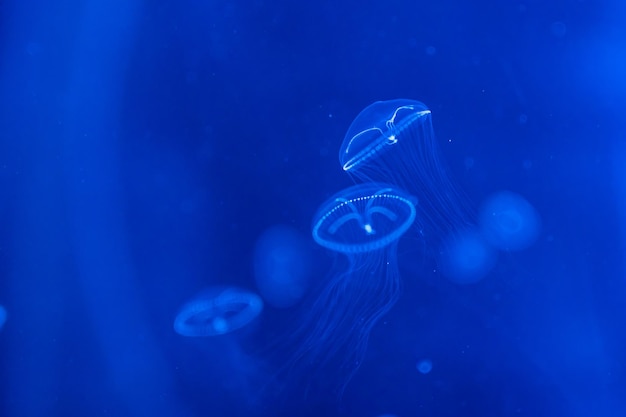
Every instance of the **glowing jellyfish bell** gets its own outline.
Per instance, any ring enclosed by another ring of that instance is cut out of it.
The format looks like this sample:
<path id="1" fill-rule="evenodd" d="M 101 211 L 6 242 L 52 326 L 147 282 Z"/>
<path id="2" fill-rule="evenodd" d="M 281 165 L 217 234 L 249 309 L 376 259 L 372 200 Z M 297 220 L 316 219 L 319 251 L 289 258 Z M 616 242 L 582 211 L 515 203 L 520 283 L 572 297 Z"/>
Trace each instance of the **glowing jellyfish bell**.
<path id="1" fill-rule="evenodd" d="M 419 209 L 421 233 L 430 243 L 435 245 L 436 255 L 441 264 L 452 263 L 449 267 L 442 268 L 445 274 L 470 273 L 475 276 L 489 272 L 491 255 L 485 254 L 485 265 L 470 264 L 455 256 L 464 254 L 458 250 L 471 239 L 474 227 L 473 214 L 466 200 L 449 178 L 447 171 L 441 161 L 432 125 L 431 111 L 422 102 L 406 99 L 375 102 L 361 111 L 349 127 L 340 149 L 339 158 L 343 170 L 362 182 L 377 181 L 393 184 L 418 196 L 420 200 Z M 476 255 L 482 250 L 489 251 L 488 247 L 480 248 L 473 246 Z M 479 240 L 471 240 L 474 245 L 482 244 Z M 481 257 L 473 257 L 472 261 L 479 261 Z M 472 270 L 463 271 L 464 265 Z"/>
<path id="2" fill-rule="evenodd" d="M 521 195 L 507 191 L 503 191 L 490 196 L 483 205 L 480 212 L 480 222 L 483 234 L 489 243 L 498 249 L 505 251 L 517 251 L 525 249 L 535 242 L 541 229 L 539 215 L 533 206 Z"/>
<path id="3" fill-rule="evenodd" d="M 360 112 L 349 127 L 340 149 L 339 159 L 344 171 L 363 182 L 380 181 L 395 185 L 412 193 L 419 193 L 420 201 L 420 213 L 424 214 L 433 226 L 446 232 L 454 228 L 459 228 L 467 224 L 467 209 L 458 192 L 448 177 L 446 170 L 440 161 L 438 148 L 432 126 L 431 111 L 421 102 L 405 99 L 375 102 Z"/>
<path id="4" fill-rule="evenodd" d="M 377 183 L 367 183 L 346 189 L 331 198 L 322 205 L 314 219 L 312 230 L 313 239 L 320 245 L 332 251 L 345 255 L 348 262 L 346 270 L 334 272 L 327 284 L 308 313 L 302 327 L 296 334 L 303 340 L 294 360 L 312 364 L 328 364 L 330 360 L 337 358 L 349 369 L 349 375 L 357 369 L 363 356 L 369 334 L 373 326 L 393 305 L 397 300 L 400 284 L 396 258 L 397 242 L 413 223 L 416 216 L 416 199 L 403 191 L 389 185 Z"/>
<path id="5" fill-rule="evenodd" d="M 182 336 L 195 337 L 217 336 L 232 332 L 245 326 L 260 314 L 263 308 L 263 302 L 259 296 L 251 292 L 236 287 L 216 287 L 205 291 L 184 305 L 178 314 L 174 322 L 174 330 Z"/>

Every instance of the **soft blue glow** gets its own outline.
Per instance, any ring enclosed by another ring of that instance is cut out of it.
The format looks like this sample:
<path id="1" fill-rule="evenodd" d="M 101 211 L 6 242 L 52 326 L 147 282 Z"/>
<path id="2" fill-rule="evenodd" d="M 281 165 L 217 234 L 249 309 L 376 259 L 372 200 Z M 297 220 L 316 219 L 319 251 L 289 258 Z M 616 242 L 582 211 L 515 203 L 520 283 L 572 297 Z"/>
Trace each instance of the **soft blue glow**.
<path id="1" fill-rule="evenodd" d="M 177 316 L 174 323 L 174 330 L 182 336 L 197 337 L 216 336 L 232 332 L 246 325 L 261 313 L 263 307 L 263 303 L 260 297 L 253 293 L 234 287 L 213 288 L 204 292 L 191 301 L 185 304 Z"/>
<path id="2" fill-rule="evenodd" d="M 483 233 L 488 242 L 496 248 L 505 251 L 517 251 L 525 249 L 535 242 L 540 232 L 540 218 L 533 206 L 523 197 L 518 194 L 507 191 L 503 191 L 490 196 L 483 205 L 480 214 L 480 222 Z"/>
<path id="3" fill-rule="evenodd" d="M 419 372 L 423 374 L 427 374 L 431 372 L 433 366 L 432 362 L 428 359 L 422 359 L 424 360 L 420 360 L 417 364 L 416 367 Z"/>
<path id="4" fill-rule="evenodd" d="M 478 231 L 468 228 L 468 229 L 458 232 L 447 237 L 443 242 L 442 247 L 438 255 L 439 264 L 445 276 L 455 282 L 464 284 L 476 282 L 484 278 L 494 265 L 497 258 L 497 253 L 491 248 L 483 237 Z"/>
<path id="5" fill-rule="evenodd" d="M 378 101 L 369 106 L 360 113 L 348 130 L 340 151 L 339 158 L 344 171 L 358 170 L 394 145 L 399 144 L 399 140 L 405 140 L 404 132 L 421 118 L 429 116 L 430 112 L 422 102 L 404 99 L 398 99 L 389 101 Z"/>

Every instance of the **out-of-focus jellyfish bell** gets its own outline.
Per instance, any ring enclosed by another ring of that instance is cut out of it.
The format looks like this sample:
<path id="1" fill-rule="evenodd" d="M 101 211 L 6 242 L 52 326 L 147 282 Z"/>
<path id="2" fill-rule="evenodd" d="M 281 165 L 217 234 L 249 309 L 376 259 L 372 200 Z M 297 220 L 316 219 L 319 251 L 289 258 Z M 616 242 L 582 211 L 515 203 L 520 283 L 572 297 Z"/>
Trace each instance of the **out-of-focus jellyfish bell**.
<path id="1" fill-rule="evenodd" d="M 264 305 L 259 296 L 251 292 L 236 287 L 216 287 L 205 291 L 184 305 L 174 321 L 174 330 L 182 336 L 196 337 L 215 336 L 232 332 L 245 326 L 260 314 Z"/>
<path id="2" fill-rule="evenodd" d="M 432 361 L 428 359 L 422 359 L 417 363 L 416 367 L 419 372 L 423 374 L 427 374 L 430 373 L 433 367 Z"/>
<path id="3" fill-rule="evenodd" d="M 493 247 L 505 251 L 517 251 L 525 249 L 535 242 L 540 232 L 540 218 L 533 206 L 524 198 L 518 194 L 507 191 L 503 191 L 490 196 L 483 205 L 480 214 L 480 223 L 484 237 Z"/>
<path id="4" fill-rule="evenodd" d="M 287 308 L 299 303 L 309 287 L 312 262 L 309 244 L 301 234 L 290 226 L 278 225 L 267 229 L 257 240 L 254 253 L 254 275 L 259 292 L 266 302 L 276 308 Z"/>
<path id="5" fill-rule="evenodd" d="M 477 282 L 483 279 L 493 267 L 497 258 L 497 252 L 488 244 L 483 236 L 479 232 L 472 228 L 468 228 L 448 238 L 444 243 L 438 256 L 439 264 L 444 275 L 450 280 L 458 283 L 465 284 Z"/>
<path id="6" fill-rule="evenodd" d="M 0 331 L 3 328 L 7 318 L 7 312 L 5 308 L 1 305 L 0 306 Z"/>

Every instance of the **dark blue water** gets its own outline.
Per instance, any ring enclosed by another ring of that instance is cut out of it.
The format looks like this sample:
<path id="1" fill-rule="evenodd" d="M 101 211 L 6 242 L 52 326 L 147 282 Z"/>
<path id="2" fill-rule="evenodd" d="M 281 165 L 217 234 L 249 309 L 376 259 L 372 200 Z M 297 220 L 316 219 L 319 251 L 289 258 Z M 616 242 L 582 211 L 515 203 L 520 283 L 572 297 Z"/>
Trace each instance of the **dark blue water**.
<path id="1" fill-rule="evenodd" d="M 618 417 L 626 415 L 626 124 L 623 113 L 626 103 L 626 8 L 619 1 L 493 2 L 222 1 L 161 2 L 70 0 L 61 3 L 10 1 L 0 3 L 0 350 L 0 416 L 359 416 L 527 416 Z M 392 104 L 384 111 L 359 120 L 358 114 L 376 101 L 416 99 L 420 113 Z M 365 149 L 364 171 L 344 170 L 346 139 L 354 149 Z"/>

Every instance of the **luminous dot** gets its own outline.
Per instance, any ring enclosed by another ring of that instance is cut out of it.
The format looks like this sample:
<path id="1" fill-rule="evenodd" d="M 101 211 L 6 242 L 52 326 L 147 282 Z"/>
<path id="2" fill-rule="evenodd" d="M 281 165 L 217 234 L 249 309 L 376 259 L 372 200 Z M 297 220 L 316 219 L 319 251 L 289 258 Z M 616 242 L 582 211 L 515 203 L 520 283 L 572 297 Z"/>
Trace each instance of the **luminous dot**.
<path id="1" fill-rule="evenodd" d="M 417 369 L 420 373 L 424 374 L 428 374 L 432 369 L 432 363 L 431 361 L 427 359 L 423 359 L 417 363 Z"/>
<path id="2" fill-rule="evenodd" d="M 367 234 L 373 234 L 374 232 L 372 227 L 371 224 L 366 224 L 365 223 L 364 228 Z"/>
<path id="3" fill-rule="evenodd" d="M 224 333 L 228 331 L 229 329 L 228 323 L 224 318 L 220 317 L 217 317 L 213 319 L 212 324 L 213 328 L 216 332 L 217 333 Z"/>

